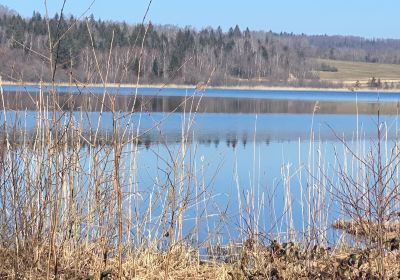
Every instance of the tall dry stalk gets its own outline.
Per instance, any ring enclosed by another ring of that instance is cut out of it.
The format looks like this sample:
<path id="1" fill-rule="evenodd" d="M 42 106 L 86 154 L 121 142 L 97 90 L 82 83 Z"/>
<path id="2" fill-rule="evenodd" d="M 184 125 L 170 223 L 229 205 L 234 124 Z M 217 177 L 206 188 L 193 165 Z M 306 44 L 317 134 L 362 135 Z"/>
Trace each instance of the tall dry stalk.
<path id="1" fill-rule="evenodd" d="M 377 140 L 372 142 L 370 148 L 364 153 L 356 153 L 348 143 L 344 139 L 340 139 L 346 151 L 356 163 L 357 169 L 353 175 L 349 170 L 347 166 L 339 163 L 337 171 L 339 179 L 339 183 L 335 186 L 332 181 L 329 181 L 334 191 L 335 197 L 343 212 L 344 220 L 339 220 L 334 223 L 334 227 L 354 235 L 356 239 L 365 240 L 368 247 L 377 249 L 378 255 L 376 262 L 380 279 L 385 279 L 386 271 L 384 262 L 385 256 L 385 249 L 387 242 L 398 235 L 398 230 L 396 226 L 398 222 L 398 205 L 400 197 L 398 192 L 399 184 L 398 178 L 396 174 L 400 156 L 397 139 L 390 148 L 388 144 L 387 129 L 384 123 L 380 123 L 380 116 L 378 111 L 377 124 L 376 123 L 377 134 Z M 350 218 L 350 222 L 345 220 Z"/>

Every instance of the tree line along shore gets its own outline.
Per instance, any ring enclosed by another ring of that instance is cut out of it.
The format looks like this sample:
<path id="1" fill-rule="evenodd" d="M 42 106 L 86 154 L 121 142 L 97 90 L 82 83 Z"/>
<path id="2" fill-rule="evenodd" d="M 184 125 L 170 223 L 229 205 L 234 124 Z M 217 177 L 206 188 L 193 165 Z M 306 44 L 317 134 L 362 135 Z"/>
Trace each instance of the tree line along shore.
<path id="1" fill-rule="evenodd" d="M 47 18 L 36 11 L 30 18 L 24 18 L 4 7 L 0 7 L 0 74 L 4 80 L 15 82 L 45 82 L 99 84 L 109 83 L 124 84 L 170 84 L 192 86 L 203 84 L 218 87 L 264 87 L 343 88 L 360 88 L 397 89 L 399 82 L 393 75 L 400 66 L 400 40 L 390 39 L 368 39 L 351 36 L 310 35 L 287 33 L 275 33 L 271 31 L 252 31 L 247 28 L 243 30 L 238 26 L 225 30 L 210 27 L 199 30 L 168 25 L 138 24 L 128 24 L 124 22 L 103 21 L 92 16 L 81 18 L 56 14 L 53 18 Z M 356 72 L 353 68 L 348 71 L 349 64 L 367 74 L 350 76 Z M 385 69 L 385 71 L 375 71 L 375 69 Z M 339 75 L 347 75 L 345 79 Z"/>

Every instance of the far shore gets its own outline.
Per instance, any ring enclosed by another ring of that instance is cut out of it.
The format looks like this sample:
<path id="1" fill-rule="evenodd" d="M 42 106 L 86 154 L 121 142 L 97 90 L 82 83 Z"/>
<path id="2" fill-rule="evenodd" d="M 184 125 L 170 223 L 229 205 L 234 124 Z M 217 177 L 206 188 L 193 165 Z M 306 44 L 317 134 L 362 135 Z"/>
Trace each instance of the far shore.
<path id="1" fill-rule="evenodd" d="M 68 86 L 75 87 L 73 86 L 84 87 L 96 87 L 131 88 L 163 88 L 192 89 L 196 89 L 200 90 L 207 89 L 239 90 L 254 90 L 277 91 L 309 91 L 348 92 L 400 92 L 400 89 L 386 89 L 366 88 L 362 87 L 357 89 L 352 87 L 329 88 L 315 87 L 304 87 L 282 86 L 206 86 L 202 84 L 196 85 L 168 84 L 129 84 L 115 83 L 99 84 L 87 83 L 89 84 L 79 83 L 78 84 L 61 82 L 53 85 L 58 86 Z M 45 82 L 39 83 L 27 82 L 0 81 L 0 86 L 52 86 L 53 83 Z"/>

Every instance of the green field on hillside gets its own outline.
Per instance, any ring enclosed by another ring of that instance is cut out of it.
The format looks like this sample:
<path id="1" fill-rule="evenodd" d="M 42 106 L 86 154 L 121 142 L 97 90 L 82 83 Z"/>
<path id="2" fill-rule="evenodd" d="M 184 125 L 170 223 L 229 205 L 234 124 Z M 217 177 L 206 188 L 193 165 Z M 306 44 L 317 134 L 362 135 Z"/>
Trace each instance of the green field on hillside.
<path id="1" fill-rule="evenodd" d="M 318 71 L 321 80 L 327 80 L 325 81 L 335 82 L 352 83 L 358 80 L 361 82 L 365 82 L 369 80 L 373 77 L 381 79 L 382 81 L 393 82 L 400 82 L 400 65 L 396 64 L 387 64 L 373 63 L 359 62 L 345 61 L 322 59 L 316 59 L 314 63 L 321 64 L 325 64 L 337 68 L 337 72 Z"/>

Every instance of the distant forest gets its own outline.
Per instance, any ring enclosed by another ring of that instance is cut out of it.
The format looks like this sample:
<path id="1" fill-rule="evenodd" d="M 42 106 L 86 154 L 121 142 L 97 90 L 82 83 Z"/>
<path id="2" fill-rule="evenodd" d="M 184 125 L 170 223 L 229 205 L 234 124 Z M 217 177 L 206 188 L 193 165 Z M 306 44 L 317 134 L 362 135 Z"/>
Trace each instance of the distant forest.
<path id="1" fill-rule="evenodd" d="M 57 15 L 48 20 L 38 12 L 34 12 L 31 18 L 25 18 L 1 6 L 0 13 L 0 74 L 4 80 L 37 82 L 44 81 L 98 83 L 136 83 L 139 78 L 141 83 L 169 83 L 194 85 L 208 82 L 214 86 L 263 85 L 318 86 L 333 86 L 319 80 L 318 71 L 337 71 L 334 66 L 316 63 L 315 58 L 380 63 L 400 64 L 400 40 L 388 39 L 368 39 L 350 36 L 334 36 L 320 35 L 316 36 L 254 31 L 247 29 L 242 30 L 236 25 L 225 32 L 220 28 L 205 28 L 201 30 L 172 26 L 145 24 L 130 25 L 125 23 L 95 20 L 93 16 L 80 20 L 72 16 L 68 17 Z"/>

